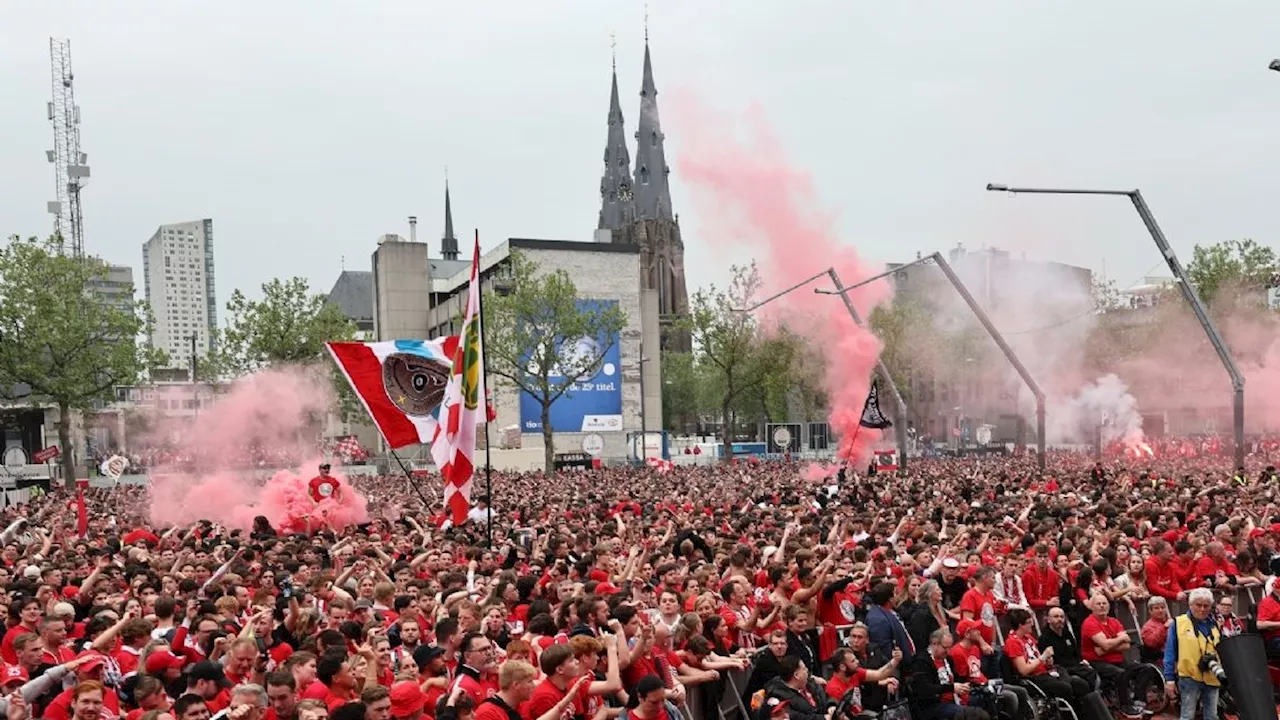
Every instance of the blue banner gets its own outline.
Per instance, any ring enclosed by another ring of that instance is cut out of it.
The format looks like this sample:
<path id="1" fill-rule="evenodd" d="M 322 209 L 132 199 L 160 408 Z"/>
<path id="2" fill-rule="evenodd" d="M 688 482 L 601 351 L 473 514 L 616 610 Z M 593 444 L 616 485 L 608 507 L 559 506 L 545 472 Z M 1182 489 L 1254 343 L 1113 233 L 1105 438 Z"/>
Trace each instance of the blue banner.
<path id="1" fill-rule="evenodd" d="M 550 406 L 550 418 L 553 432 L 594 432 L 622 430 L 622 390 L 620 336 L 614 333 L 597 374 L 576 383 Z M 527 433 L 542 432 L 541 403 L 532 395 L 522 392 L 520 399 L 521 431 Z M 574 349 L 559 348 L 557 354 L 593 357 L 599 354 L 598 346 L 604 338 L 584 338 L 576 339 Z M 616 301 L 578 300 L 579 311 L 587 312 L 605 310 L 616 306 Z M 559 368 L 553 368 L 550 378 L 553 383 L 560 382 Z"/>

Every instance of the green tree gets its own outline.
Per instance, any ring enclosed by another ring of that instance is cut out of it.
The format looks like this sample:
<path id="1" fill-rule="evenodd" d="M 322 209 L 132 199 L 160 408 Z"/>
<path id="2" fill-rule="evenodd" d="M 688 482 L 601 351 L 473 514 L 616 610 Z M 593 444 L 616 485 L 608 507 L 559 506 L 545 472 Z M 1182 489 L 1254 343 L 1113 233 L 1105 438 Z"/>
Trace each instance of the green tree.
<path id="1" fill-rule="evenodd" d="M 234 378 L 270 367 L 288 365 L 314 366 L 328 361 L 324 343 L 331 341 L 350 341 L 356 337 L 357 327 L 325 295 L 311 292 L 307 281 L 299 276 L 286 280 L 274 279 L 262 285 L 262 300 L 250 300 L 239 290 L 234 291 L 226 307 L 228 315 L 225 326 L 216 334 L 213 353 L 200 371 L 205 377 Z M 339 412 L 346 416 L 358 411 L 359 405 L 345 380 L 335 367 L 329 369 Z"/>
<path id="2" fill-rule="evenodd" d="M 544 447 L 544 469 L 549 474 L 554 471 L 554 445 L 550 411 L 553 404 L 565 394 L 573 392 L 578 383 L 596 375 L 613 343 L 627 322 L 625 314 L 617 306 L 584 308 L 572 278 L 563 270 L 545 272 L 533 261 L 521 253 L 512 251 L 500 282 L 502 292 L 485 292 L 483 316 L 488 372 L 509 381 L 522 393 L 527 393 L 539 403 Z"/>
<path id="3" fill-rule="evenodd" d="M 1092 308 L 1095 313 L 1104 313 L 1121 308 L 1121 298 L 1114 280 L 1105 278 L 1095 274 L 1091 278 L 1091 298 Z"/>
<path id="4" fill-rule="evenodd" d="M 1263 292 L 1280 270 L 1275 251 L 1270 246 L 1262 245 L 1251 239 L 1222 241 L 1210 246 L 1195 245 L 1192 258 L 1185 271 L 1203 301 L 1211 305 L 1222 298 L 1227 290 L 1242 294 L 1244 298 L 1260 303 L 1266 301 Z"/>
<path id="5" fill-rule="evenodd" d="M 664 350 L 661 359 L 662 379 L 663 385 L 662 389 L 663 427 L 669 431 L 686 432 L 698 423 L 706 413 L 705 390 L 706 385 L 701 374 L 702 367 L 693 353 L 670 352 Z"/>
<path id="6" fill-rule="evenodd" d="M 10 399 L 17 399 L 17 384 L 29 387 L 32 400 L 46 400 L 59 409 L 58 437 L 65 480 L 75 480 L 77 452 L 71 441 L 71 412 L 88 410 L 97 402 L 112 399 L 115 386 L 137 384 L 148 370 L 164 364 L 165 356 L 139 340 L 151 325 L 147 304 L 132 300 L 132 289 L 108 302 L 102 290 L 109 266 L 98 258 L 60 255 L 57 241 L 21 240 L 15 236 L 0 252 L 0 390 Z"/>
<path id="7" fill-rule="evenodd" d="M 713 286 L 694 295 L 689 315 L 679 321 L 691 334 L 694 346 L 699 349 L 699 362 L 707 368 L 707 379 L 718 396 L 725 461 L 731 460 L 736 410 L 754 393 L 769 394 L 768 386 L 786 375 L 796 354 L 796 344 L 792 338 L 781 335 L 769 336 L 764 332 L 755 316 L 738 310 L 751 305 L 761 286 L 759 272 L 754 264 L 747 267 L 733 266 L 731 283 L 722 291 Z"/>

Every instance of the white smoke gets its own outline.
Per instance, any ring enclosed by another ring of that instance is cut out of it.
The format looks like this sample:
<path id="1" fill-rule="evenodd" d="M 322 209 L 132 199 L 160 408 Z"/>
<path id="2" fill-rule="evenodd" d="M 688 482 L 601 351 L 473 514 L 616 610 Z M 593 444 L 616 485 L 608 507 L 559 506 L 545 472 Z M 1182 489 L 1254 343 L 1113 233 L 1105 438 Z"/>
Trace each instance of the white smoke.
<path id="1" fill-rule="evenodd" d="M 1138 403 L 1124 382 L 1116 374 L 1108 374 L 1091 383 L 1087 384 L 1076 394 L 1055 404 L 1048 414 L 1050 441 L 1066 443 L 1091 443 L 1098 425 L 1102 425 L 1102 439 L 1105 444 L 1118 440 L 1128 445 L 1135 445 L 1143 442 L 1142 417 L 1138 409 Z"/>

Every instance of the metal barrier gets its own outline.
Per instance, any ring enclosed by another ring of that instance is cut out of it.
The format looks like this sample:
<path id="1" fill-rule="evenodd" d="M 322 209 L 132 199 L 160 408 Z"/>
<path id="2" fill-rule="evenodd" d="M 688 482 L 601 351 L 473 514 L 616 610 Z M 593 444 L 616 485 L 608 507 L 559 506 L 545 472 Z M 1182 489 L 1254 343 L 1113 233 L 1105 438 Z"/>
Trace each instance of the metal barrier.
<path id="1" fill-rule="evenodd" d="M 711 689 L 706 686 L 715 684 L 709 683 L 688 686 L 684 707 L 680 708 L 688 720 L 730 720 L 735 717 L 746 720 L 751 716 L 744 702 L 743 694 L 750 672 L 749 670 L 721 671 L 719 683 L 722 690 L 719 703 L 716 708 L 716 717 L 706 717 L 704 712 L 705 694 Z"/>

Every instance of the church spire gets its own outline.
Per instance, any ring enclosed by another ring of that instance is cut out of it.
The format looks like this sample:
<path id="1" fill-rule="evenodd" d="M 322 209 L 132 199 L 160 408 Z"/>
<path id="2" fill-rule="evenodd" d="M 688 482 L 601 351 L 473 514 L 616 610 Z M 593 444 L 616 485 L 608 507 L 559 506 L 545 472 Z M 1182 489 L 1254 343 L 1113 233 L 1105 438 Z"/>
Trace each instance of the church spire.
<path id="1" fill-rule="evenodd" d="M 446 178 L 445 203 L 445 224 L 441 247 L 441 255 L 444 260 L 458 260 L 459 256 L 458 242 L 454 234 L 454 230 L 448 182 Z"/>
<path id="2" fill-rule="evenodd" d="M 600 187 L 602 203 L 599 217 L 598 228 L 611 230 L 618 233 L 633 222 L 635 215 L 633 200 L 633 180 L 630 168 L 630 158 L 625 136 L 624 118 L 620 103 L 615 59 L 612 78 L 606 147 L 604 153 L 604 166 Z"/>
<path id="3" fill-rule="evenodd" d="M 635 171 L 635 212 L 638 219 L 659 219 L 674 220 L 668 180 L 670 170 L 665 160 L 664 135 L 661 129 L 656 96 L 657 90 L 654 80 L 646 24 L 646 39 L 644 56 L 640 114 L 636 136 L 637 144 Z"/>

